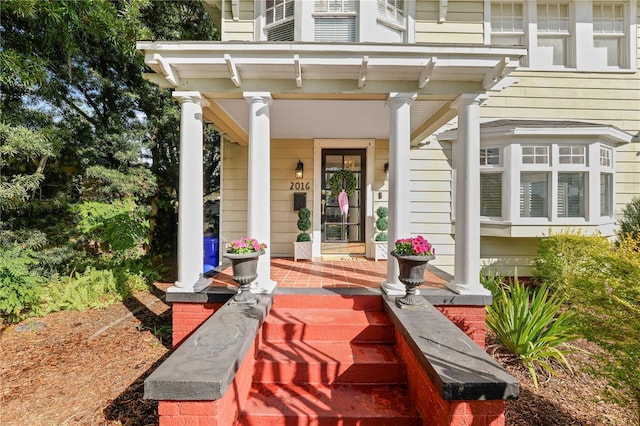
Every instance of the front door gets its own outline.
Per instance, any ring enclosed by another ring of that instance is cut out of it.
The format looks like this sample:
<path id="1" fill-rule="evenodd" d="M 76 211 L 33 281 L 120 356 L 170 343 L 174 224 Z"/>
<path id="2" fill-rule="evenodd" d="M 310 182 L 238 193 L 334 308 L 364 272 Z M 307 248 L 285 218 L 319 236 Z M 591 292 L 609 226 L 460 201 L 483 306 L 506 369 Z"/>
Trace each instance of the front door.
<path id="1" fill-rule="evenodd" d="M 366 149 L 323 149 L 322 154 L 321 226 L 322 246 L 321 250 L 323 255 L 339 254 L 364 255 L 366 250 L 365 239 L 365 213 L 364 209 L 365 203 L 365 176 L 366 167 L 365 163 L 366 155 Z M 344 190 L 344 194 L 339 194 Z"/>

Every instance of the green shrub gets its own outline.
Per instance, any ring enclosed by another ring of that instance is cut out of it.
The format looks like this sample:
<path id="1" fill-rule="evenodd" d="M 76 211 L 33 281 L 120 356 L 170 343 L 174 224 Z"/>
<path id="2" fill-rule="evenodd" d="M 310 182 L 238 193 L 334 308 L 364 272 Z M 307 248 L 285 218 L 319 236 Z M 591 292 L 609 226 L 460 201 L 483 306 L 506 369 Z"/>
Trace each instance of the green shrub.
<path id="1" fill-rule="evenodd" d="M 382 232 L 380 233 L 378 233 L 375 237 L 375 241 L 388 241 L 388 236 L 386 233 Z"/>
<path id="2" fill-rule="evenodd" d="M 594 373 L 609 379 L 609 389 L 619 389 L 610 395 L 618 402 L 640 406 L 640 324 L 640 253 L 637 249 L 640 240 L 628 236 L 618 241 L 617 246 L 602 237 L 591 237 L 561 234 L 545 238 L 540 242 L 538 252 L 540 258 L 534 269 L 534 274 L 559 287 L 565 293 L 569 307 L 575 313 L 580 333 L 604 349 L 605 354 L 595 354 L 598 362 L 594 364 Z"/>
<path id="3" fill-rule="evenodd" d="M 622 209 L 618 225 L 619 227 L 617 237 L 618 235 L 618 243 L 626 238 L 631 238 L 640 241 L 640 197 L 636 197 Z"/>
<path id="4" fill-rule="evenodd" d="M 307 233 L 302 232 L 304 233 L 299 233 L 296 240 L 298 242 L 306 242 L 311 241 L 311 236 Z"/>
<path id="5" fill-rule="evenodd" d="M 15 322 L 25 318 L 33 309 L 37 309 L 43 289 L 44 278 L 33 273 L 33 267 L 37 265 L 33 250 L 29 249 L 24 249 L 16 245 L 9 249 L 0 247 L 0 315 L 4 321 Z"/>
<path id="6" fill-rule="evenodd" d="M 309 209 L 305 208 L 301 208 L 298 212 L 298 216 L 299 218 L 297 222 L 297 226 L 301 233 L 299 233 L 296 239 L 297 242 L 304 242 L 311 241 L 311 236 L 307 232 L 311 227 L 311 223 L 310 218 L 311 214 Z"/>
<path id="7" fill-rule="evenodd" d="M 388 208 L 383 206 L 376 208 L 376 214 L 379 216 L 375 223 L 375 226 L 379 232 L 375 237 L 375 241 L 388 241 L 388 236 L 386 232 L 385 232 L 388 228 Z"/>
<path id="8" fill-rule="evenodd" d="M 94 241 L 117 252 L 129 252 L 141 247 L 148 242 L 149 225 L 148 214 L 148 209 L 137 205 L 132 198 L 107 203 L 90 201 L 75 205 L 73 210 L 79 217 L 77 228 L 87 241 Z"/>
<path id="9" fill-rule="evenodd" d="M 42 314 L 64 310 L 83 310 L 106 307 L 117 301 L 126 299 L 135 291 L 147 289 L 147 280 L 139 273 L 133 272 L 125 268 L 115 269 L 106 269 L 98 270 L 90 267 L 81 273 L 76 273 L 71 277 L 64 278 L 61 283 L 49 286 L 43 299 L 45 303 L 42 309 Z"/>
<path id="10" fill-rule="evenodd" d="M 487 323 L 488 327 L 495 332 L 500 343 L 510 352 L 518 357 L 528 369 L 537 390 L 538 385 L 537 370 L 540 367 L 553 375 L 558 374 L 551 360 L 558 361 L 571 371 L 571 366 L 565 355 L 574 351 L 567 343 L 578 338 L 572 320 L 573 313 L 561 311 L 563 299 L 558 292 L 552 292 L 544 286 L 536 290 L 532 290 L 516 280 L 508 289 L 500 288 L 500 296 L 487 308 L 488 312 Z"/>
<path id="11" fill-rule="evenodd" d="M 381 231 L 386 231 L 388 228 L 388 222 L 387 218 L 381 217 L 377 219 L 375 223 L 376 228 Z"/>

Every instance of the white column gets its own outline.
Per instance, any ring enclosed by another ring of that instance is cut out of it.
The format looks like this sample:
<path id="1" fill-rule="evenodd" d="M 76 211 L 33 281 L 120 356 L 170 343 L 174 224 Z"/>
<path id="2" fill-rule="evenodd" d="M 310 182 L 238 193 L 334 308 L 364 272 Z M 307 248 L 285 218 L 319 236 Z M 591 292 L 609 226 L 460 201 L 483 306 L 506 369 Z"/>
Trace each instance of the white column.
<path id="1" fill-rule="evenodd" d="M 270 237 L 270 213 L 271 209 L 270 200 L 270 125 L 269 106 L 273 100 L 269 92 L 245 92 L 244 97 L 249 105 L 248 182 L 247 236 L 256 239 L 262 243 L 266 243 L 268 247 L 264 255 L 260 256 L 257 269 L 258 277 L 252 285 L 252 293 L 270 293 L 274 290 L 276 283 L 270 277 L 271 244 Z"/>
<path id="2" fill-rule="evenodd" d="M 455 253 L 455 259 L 454 278 L 452 282 L 447 283 L 447 287 L 459 294 L 491 294 L 480 283 L 479 279 L 480 269 L 480 165 L 479 157 L 480 149 L 480 106 L 486 100 L 486 96 L 470 95 L 462 95 L 453 103 L 452 107 L 458 110 L 458 134 L 455 158 L 456 162 Z"/>
<path id="3" fill-rule="evenodd" d="M 195 287 L 202 275 L 204 254 L 203 241 L 203 126 L 202 107 L 209 104 L 199 92 L 190 91 L 186 92 L 175 91 L 172 96 L 181 103 L 180 138 L 179 178 L 178 235 L 178 281 L 167 291 L 174 292 L 192 292 L 201 290 L 201 282 Z"/>
<path id="4" fill-rule="evenodd" d="M 410 236 L 410 160 L 410 139 L 411 135 L 410 122 L 410 110 L 412 102 L 416 99 L 416 93 L 390 93 L 386 103 L 390 110 L 389 135 L 389 204 L 388 253 L 394 250 L 396 239 Z M 392 295 L 404 295 L 406 290 L 403 284 L 398 281 L 399 268 L 396 259 L 389 255 L 387 266 L 387 280 L 382 285 L 382 290 L 386 293 Z"/>

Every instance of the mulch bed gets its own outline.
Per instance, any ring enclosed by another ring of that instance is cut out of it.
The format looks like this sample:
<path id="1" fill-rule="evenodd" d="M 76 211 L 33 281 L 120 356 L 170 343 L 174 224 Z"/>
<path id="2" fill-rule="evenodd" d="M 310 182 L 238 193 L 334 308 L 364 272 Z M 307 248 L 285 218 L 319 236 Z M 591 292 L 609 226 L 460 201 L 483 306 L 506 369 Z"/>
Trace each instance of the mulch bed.
<path id="1" fill-rule="evenodd" d="M 3 426 L 44 425 L 157 425 L 157 402 L 143 399 L 143 381 L 169 353 L 171 337 L 166 327 L 171 325 L 170 308 L 162 299 L 168 284 L 158 284 L 149 292 L 140 292 L 130 299 L 107 308 L 82 312 L 60 312 L 20 323 L 28 331 L 18 331 L 14 325 L 0 329 L 0 372 L 2 380 L 0 399 L 0 422 Z M 562 371 L 558 377 L 542 378 L 540 389 L 536 391 L 523 368 L 493 346 L 488 349 L 514 375 L 521 380 L 521 395 L 519 400 L 507 402 L 507 425 L 632 425 L 633 412 L 609 402 L 602 397 L 606 383 L 592 378 L 578 369 L 572 374 Z M 578 365 L 590 362 L 589 355 L 577 354 L 571 357 Z M 587 342 L 581 341 L 578 345 L 588 350 L 597 349 Z M 38 330 L 38 323 L 44 326 Z"/>

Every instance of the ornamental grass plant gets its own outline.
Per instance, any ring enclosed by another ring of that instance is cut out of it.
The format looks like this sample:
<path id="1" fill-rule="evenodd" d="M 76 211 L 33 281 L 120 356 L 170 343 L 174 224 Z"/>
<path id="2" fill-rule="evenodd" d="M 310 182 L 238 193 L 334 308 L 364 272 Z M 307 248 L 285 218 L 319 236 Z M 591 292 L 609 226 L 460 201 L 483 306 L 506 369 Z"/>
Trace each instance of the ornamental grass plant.
<path id="1" fill-rule="evenodd" d="M 538 372 L 543 369 L 552 375 L 557 375 L 555 360 L 572 372 L 572 368 L 565 355 L 576 351 L 568 343 L 580 337 L 577 333 L 573 320 L 573 313 L 562 310 L 564 300 L 560 293 L 552 291 L 544 285 L 537 289 L 530 289 L 516 279 L 508 288 L 499 287 L 500 296 L 488 308 L 487 325 L 496 335 L 500 343 L 510 352 L 519 358 L 527 368 L 533 381 L 535 388 L 539 387 Z"/>

